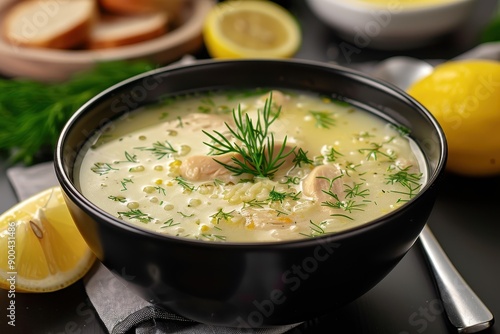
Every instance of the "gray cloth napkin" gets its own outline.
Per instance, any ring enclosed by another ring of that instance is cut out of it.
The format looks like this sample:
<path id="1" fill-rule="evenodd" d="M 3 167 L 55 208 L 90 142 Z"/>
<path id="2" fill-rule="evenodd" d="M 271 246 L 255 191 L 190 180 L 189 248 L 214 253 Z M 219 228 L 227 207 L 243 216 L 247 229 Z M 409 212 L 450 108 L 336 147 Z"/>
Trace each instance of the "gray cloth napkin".
<path id="1" fill-rule="evenodd" d="M 278 334 L 285 333 L 300 324 L 261 329 L 245 330 L 208 325 L 195 322 L 158 307 L 146 301 L 132 292 L 103 265 L 98 261 L 84 279 L 85 288 L 88 296 L 102 321 L 110 333 L 127 333 L 134 332 L 138 334 L 205 334 L 209 333 L 226 334 L 254 333 L 259 334 Z M 58 184 L 54 171 L 53 162 L 47 162 L 29 167 L 17 166 L 7 169 L 7 175 L 19 200 L 23 200 L 43 190 Z"/>

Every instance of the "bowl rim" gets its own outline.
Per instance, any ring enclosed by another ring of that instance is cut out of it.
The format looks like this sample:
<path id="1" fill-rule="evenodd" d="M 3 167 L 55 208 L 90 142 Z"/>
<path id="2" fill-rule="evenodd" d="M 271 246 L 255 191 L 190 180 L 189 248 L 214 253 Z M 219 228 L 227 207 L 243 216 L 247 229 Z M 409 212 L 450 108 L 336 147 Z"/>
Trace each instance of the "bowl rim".
<path id="1" fill-rule="evenodd" d="M 446 2 L 419 4 L 406 6 L 400 6 L 395 14 L 423 14 L 437 10 L 441 10 L 463 5 L 468 4 L 473 4 L 475 0 L 447 0 Z M 367 13 L 374 10 L 380 9 L 389 8 L 390 4 L 374 3 L 367 1 L 359 0 L 318 0 L 320 1 L 324 1 L 334 5 L 336 5 L 345 9 L 349 9 L 361 13 Z M 309 2 L 317 2 L 317 0 L 306 0 Z"/>
<path id="2" fill-rule="evenodd" d="M 295 59 L 245 59 L 217 60 L 207 59 L 194 61 L 188 64 L 172 64 L 142 73 L 122 81 L 108 88 L 89 100 L 78 109 L 67 122 L 60 133 L 55 150 L 54 161 L 56 176 L 63 191 L 74 202 L 78 202 L 80 209 L 84 207 L 87 214 L 91 212 L 94 217 L 98 217 L 115 228 L 139 234 L 146 237 L 195 246 L 225 249 L 230 248 L 270 249 L 283 248 L 293 248 L 299 245 L 315 245 L 319 243 L 339 241 L 359 234 L 385 224 L 392 217 L 398 215 L 413 203 L 421 200 L 423 196 L 433 188 L 436 183 L 443 175 L 447 159 L 448 148 L 444 131 L 435 118 L 422 104 L 401 89 L 385 81 L 372 77 L 365 73 L 342 66 L 313 60 Z M 97 103 L 106 98 L 116 90 L 132 83 L 154 75 L 199 67 L 238 63 L 274 63 L 272 62 L 288 63 L 292 66 L 300 66 L 300 65 L 331 69 L 344 76 L 369 84 L 377 89 L 390 94 L 409 104 L 430 122 L 435 131 L 437 136 L 440 153 L 435 166 L 435 171 L 427 176 L 426 182 L 418 193 L 406 203 L 400 207 L 390 212 L 363 224 L 341 231 L 312 238 L 276 241 L 252 242 L 212 242 L 166 235 L 125 222 L 106 212 L 87 198 L 79 191 L 70 177 L 65 171 L 63 147 L 67 137 L 73 127 L 87 110 Z"/>

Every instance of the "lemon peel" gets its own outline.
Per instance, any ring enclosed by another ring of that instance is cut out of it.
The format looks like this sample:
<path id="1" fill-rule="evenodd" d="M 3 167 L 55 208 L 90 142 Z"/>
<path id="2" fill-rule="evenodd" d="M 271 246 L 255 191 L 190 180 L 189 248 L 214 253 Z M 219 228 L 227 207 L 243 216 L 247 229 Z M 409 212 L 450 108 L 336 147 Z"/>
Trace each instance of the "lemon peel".
<path id="1" fill-rule="evenodd" d="M 449 61 L 437 66 L 431 74 L 416 82 L 408 89 L 408 93 L 424 105 L 437 119 L 444 131 L 448 142 L 449 151 L 447 169 L 455 173 L 468 176 L 484 176 L 500 174 L 500 62 L 492 60 L 471 60 Z"/>
<path id="2" fill-rule="evenodd" d="M 301 32 L 297 21 L 287 10 L 275 3 L 264 0 L 235 0 L 220 3 L 213 7 L 205 19 L 203 30 L 203 36 L 207 50 L 211 57 L 217 58 L 290 58 L 297 52 L 301 43 Z"/>
<path id="3" fill-rule="evenodd" d="M 39 193 L 19 203 L 0 216 L 0 270 L 0 288 L 18 292 L 49 292 L 59 290 L 72 284 L 84 276 L 95 262 L 95 257 L 81 236 L 68 210 L 59 187 L 53 187 Z"/>

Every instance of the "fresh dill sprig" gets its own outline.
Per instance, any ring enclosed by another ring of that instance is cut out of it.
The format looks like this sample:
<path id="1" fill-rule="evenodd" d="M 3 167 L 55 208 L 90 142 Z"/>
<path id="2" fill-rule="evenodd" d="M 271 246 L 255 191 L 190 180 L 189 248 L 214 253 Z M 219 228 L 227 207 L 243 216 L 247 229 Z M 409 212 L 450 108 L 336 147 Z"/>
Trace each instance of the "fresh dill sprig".
<path id="1" fill-rule="evenodd" d="M 275 190 L 275 186 L 269 193 L 269 198 L 268 198 L 270 202 L 278 202 L 282 203 L 285 199 L 289 198 L 293 200 L 298 200 L 300 197 L 301 192 L 296 193 L 294 192 L 280 192 Z"/>
<path id="2" fill-rule="evenodd" d="M 107 174 L 111 171 L 114 170 L 119 170 L 115 168 L 114 168 L 108 163 L 96 162 L 98 163 L 94 163 L 94 166 L 90 168 L 93 172 L 101 176 Z"/>
<path id="3" fill-rule="evenodd" d="M 346 198 L 349 198 L 360 197 L 364 198 L 369 195 L 370 192 L 369 189 L 362 189 L 361 186 L 365 183 L 354 183 L 353 187 L 347 184 L 343 185 L 347 188 L 343 191 L 346 193 Z"/>
<path id="4" fill-rule="evenodd" d="M 165 228 L 172 227 L 177 225 L 181 225 L 180 224 L 179 222 L 175 222 L 173 218 L 169 218 L 168 220 L 164 222 L 160 228 Z"/>
<path id="5" fill-rule="evenodd" d="M 158 141 L 154 143 L 153 143 L 151 147 L 137 147 L 135 148 L 141 151 L 149 151 L 159 160 L 166 156 L 169 157 L 173 154 L 178 152 L 167 140 L 163 143 L 159 141 Z"/>
<path id="6" fill-rule="evenodd" d="M 123 212 L 118 212 L 119 216 L 122 217 L 126 217 L 130 219 L 135 219 L 143 223 L 147 223 L 152 222 L 153 218 L 147 214 L 142 212 L 140 209 L 131 209 L 131 210 Z"/>
<path id="7" fill-rule="evenodd" d="M 302 148 L 300 148 L 299 147 L 298 152 L 293 152 L 295 156 L 293 160 L 294 166 L 295 167 L 301 167 L 302 164 L 310 165 L 314 163 L 314 161 L 310 159 L 307 155 L 308 152 L 304 152 Z"/>
<path id="8" fill-rule="evenodd" d="M 310 220 L 310 233 L 308 234 L 302 233 L 298 233 L 300 234 L 307 237 L 312 238 L 327 234 L 326 230 L 325 232 L 326 222 L 327 221 L 324 221 L 318 224 L 313 222 L 314 221 Z"/>
<path id="9" fill-rule="evenodd" d="M 314 111 L 310 110 L 309 112 L 315 120 L 316 122 L 315 124 L 317 128 L 321 128 L 328 129 L 336 124 L 336 121 L 331 112 L 325 111 Z"/>
<path id="10" fill-rule="evenodd" d="M 249 207 L 253 207 L 262 208 L 269 203 L 268 202 L 268 201 L 253 199 L 252 200 L 244 202 L 243 203 L 243 208 Z"/>
<path id="11" fill-rule="evenodd" d="M 19 79 L 0 79 L 0 142 L 0 153 L 9 156 L 9 163 L 22 162 L 27 165 L 44 160 L 52 154 L 62 128 L 74 112 L 88 100 L 107 88 L 125 79 L 154 68 L 152 64 L 142 61 L 130 62 L 117 61 L 99 63 L 92 69 L 78 73 L 65 82 L 55 83 L 44 83 L 33 80 Z"/>
<path id="12" fill-rule="evenodd" d="M 386 158 L 390 161 L 394 161 L 396 159 L 395 155 L 391 152 L 392 153 L 389 153 L 382 151 L 382 147 L 383 148 L 385 144 L 389 143 L 395 138 L 390 138 L 390 139 L 386 141 L 379 144 L 374 142 L 370 143 L 371 148 L 364 148 L 357 150 L 361 153 L 365 153 L 366 155 L 366 160 L 378 160 L 379 156 L 382 156 Z"/>
<path id="13" fill-rule="evenodd" d="M 108 196 L 108 198 L 109 199 L 116 202 L 125 203 L 126 201 L 125 197 L 121 196 L 115 196 L 112 195 Z"/>
<path id="14" fill-rule="evenodd" d="M 130 152 L 125 151 L 124 153 L 125 155 L 125 159 L 127 159 L 122 161 L 118 161 L 115 163 L 131 162 L 136 163 L 138 162 L 137 157 L 138 156 L 128 153 Z"/>
<path id="15" fill-rule="evenodd" d="M 228 222 L 229 221 L 233 218 L 234 215 L 233 214 L 234 210 L 233 210 L 229 212 L 224 212 L 222 208 L 220 208 L 215 214 L 208 216 L 211 218 L 215 221 L 216 224 L 219 224 L 221 220 Z"/>
<path id="16" fill-rule="evenodd" d="M 190 183 L 186 181 L 186 180 L 179 176 L 178 176 L 173 179 L 177 182 L 178 186 L 179 185 L 187 191 L 192 192 L 190 191 L 194 191 L 195 187 Z"/>
<path id="17" fill-rule="evenodd" d="M 134 183 L 132 179 L 128 178 L 123 178 L 125 179 L 122 179 L 121 183 L 122 187 L 121 191 L 125 191 L 128 190 L 126 184 L 129 183 Z"/>
<path id="18" fill-rule="evenodd" d="M 224 163 L 215 159 L 214 160 L 236 175 L 249 174 L 256 176 L 267 177 L 272 178 L 275 173 L 285 161 L 286 157 L 295 152 L 295 146 L 290 152 L 285 152 L 287 137 L 285 136 L 282 143 L 275 153 L 275 143 L 274 134 L 270 132 L 270 126 L 279 116 L 281 109 L 279 106 L 274 113 L 272 99 L 272 93 L 265 103 L 264 108 L 258 111 L 257 120 L 251 119 L 248 114 L 243 115 L 241 106 L 233 110 L 233 117 L 236 128 L 232 128 L 226 123 L 227 128 L 230 136 L 241 142 L 241 145 L 231 141 L 228 137 L 217 131 L 214 131 L 215 136 L 203 130 L 203 131 L 210 139 L 212 143 L 204 142 L 212 151 L 212 154 L 219 155 L 230 153 L 235 153 L 241 156 L 242 160 L 232 157 L 232 161 L 234 165 Z"/>
<path id="19" fill-rule="evenodd" d="M 393 192 L 407 195 L 410 198 L 414 197 L 421 187 L 422 186 L 421 181 L 423 174 L 421 173 L 410 173 L 409 170 L 411 166 L 406 166 L 408 167 L 402 168 L 398 167 L 398 171 L 392 174 L 386 175 L 387 184 L 392 184 L 399 183 L 409 191 L 407 192 L 403 192 L 393 191 Z"/>

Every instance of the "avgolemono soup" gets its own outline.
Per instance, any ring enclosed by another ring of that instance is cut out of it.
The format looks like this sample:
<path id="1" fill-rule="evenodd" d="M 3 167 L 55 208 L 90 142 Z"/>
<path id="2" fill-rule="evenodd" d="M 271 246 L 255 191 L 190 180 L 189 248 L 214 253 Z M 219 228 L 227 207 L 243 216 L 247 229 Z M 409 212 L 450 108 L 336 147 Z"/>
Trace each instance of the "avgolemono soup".
<path id="1" fill-rule="evenodd" d="M 160 105 L 146 108 L 125 115 L 92 138 L 76 172 L 77 185 L 85 196 L 109 213 L 129 223 L 164 234 L 201 240 L 241 242 L 276 241 L 315 237 L 359 226 L 400 207 L 417 194 L 425 181 L 425 168 L 420 162 L 420 153 L 404 129 L 346 103 L 315 95 L 295 92 L 249 90 L 244 92 L 221 92 L 169 98 Z"/>

